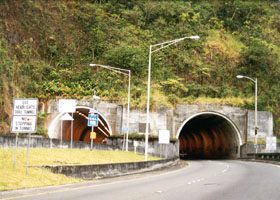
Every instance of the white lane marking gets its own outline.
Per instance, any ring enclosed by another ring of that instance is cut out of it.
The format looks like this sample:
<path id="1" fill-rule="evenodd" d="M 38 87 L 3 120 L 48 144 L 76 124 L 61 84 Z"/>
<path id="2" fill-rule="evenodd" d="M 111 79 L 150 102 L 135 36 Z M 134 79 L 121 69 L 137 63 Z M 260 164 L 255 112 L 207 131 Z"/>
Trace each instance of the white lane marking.
<path id="1" fill-rule="evenodd" d="M 280 168 L 280 166 L 275 164 L 271 164 L 271 166 L 277 167 Z"/>

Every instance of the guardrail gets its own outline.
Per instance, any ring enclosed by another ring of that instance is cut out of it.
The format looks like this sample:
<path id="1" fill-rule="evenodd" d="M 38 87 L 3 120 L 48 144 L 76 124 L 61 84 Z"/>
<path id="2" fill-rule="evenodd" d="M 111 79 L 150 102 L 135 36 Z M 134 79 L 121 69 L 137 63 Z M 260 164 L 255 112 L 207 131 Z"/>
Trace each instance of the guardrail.
<path id="1" fill-rule="evenodd" d="M 254 158 L 258 160 L 267 160 L 276 161 L 280 161 L 280 153 L 256 153 L 258 154 L 252 153 L 247 154 L 249 157 Z"/>

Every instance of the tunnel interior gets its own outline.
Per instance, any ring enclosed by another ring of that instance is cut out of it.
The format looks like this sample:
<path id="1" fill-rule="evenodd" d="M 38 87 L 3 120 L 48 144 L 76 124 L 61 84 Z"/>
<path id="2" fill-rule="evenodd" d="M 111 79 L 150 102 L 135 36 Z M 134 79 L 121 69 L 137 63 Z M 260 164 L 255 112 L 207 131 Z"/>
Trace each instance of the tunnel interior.
<path id="1" fill-rule="evenodd" d="M 230 159 L 238 157 L 239 145 L 239 139 L 237 135 L 237 131 L 229 121 L 223 117 L 213 114 L 202 114 L 197 116 L 196 116 L 186 122 L 180 132 L 179 138 L 180 144 L 180 154 L 181 158 L 186 159 Z"/>
<path id="2" fill-rule="evenodd" d="M 93 128 L 88 126 L 88 121 L 89 109 L 85 108 L 77 108 L 75 113 L 73 113 L 73 140 L 76 141 L 80 141 L 89 142 L 91 141 L 90 136 L 90 131 L 91 133 L 92 129 Z M 104 118 L 100 115 L 99 114 L 98 123 L 98 127 L 94 127 L 94 132 L 96 132 L 96 138 L 92 140 L 95 143 L 104 143 L 106 142 L 106 138 L 110 136 L 110 131 L 109 126 Z M 66 140 L 71 140 L 71 121 L 63 121 L 62 127 L 63 133 L 63 139 Z"/>

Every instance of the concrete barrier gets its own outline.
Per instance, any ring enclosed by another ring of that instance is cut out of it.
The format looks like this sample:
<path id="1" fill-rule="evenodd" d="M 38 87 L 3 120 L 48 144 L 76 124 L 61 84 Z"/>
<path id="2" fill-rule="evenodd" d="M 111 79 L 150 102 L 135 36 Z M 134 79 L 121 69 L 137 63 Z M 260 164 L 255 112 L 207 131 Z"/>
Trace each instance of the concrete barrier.
<path id="1" fill-rule="evenodd" d="M 248 157 L 251 157 L 255 159 L 262 160 L 278 161 L 279 163 L 280 159 L 280 153 L 259 153 L 255 154 L 252 153 L 248 154 Z"/>
<path id="2" fill-rule="evenodd" d="M 256 150 L 254 146 L 254 143 L 247 143 L 243 144 L 240 148 L 241 156 L 241 158 L 254 158 L 254 153 L 255 155 Z M 272 152 L 268 152 L 266 149 L 266 144 L 258 144 L 257 153 L 260 154 L 268 154 L 268 155 Z M 273 153 L 280 153 L 280 144 L 277 144 L 276 152 Z"/>
<path id="3" fill-rule="evenodd" d="M 150 171 L 161 169 L 167 167 L 173 166 L 179 163 L 178 157 L 173 159 L 159 160 L 155 161 L 139 162 L 120 163 L 108 164 L 86 165 L 76 165 L 54 166 L 42 166 L 45 168 L 49 169 L 54 173 L 65 174 L 63 175 L 79 178 L 85 179 L 102 178 L 114 177 L 119 176 L 132 174 Z"/>

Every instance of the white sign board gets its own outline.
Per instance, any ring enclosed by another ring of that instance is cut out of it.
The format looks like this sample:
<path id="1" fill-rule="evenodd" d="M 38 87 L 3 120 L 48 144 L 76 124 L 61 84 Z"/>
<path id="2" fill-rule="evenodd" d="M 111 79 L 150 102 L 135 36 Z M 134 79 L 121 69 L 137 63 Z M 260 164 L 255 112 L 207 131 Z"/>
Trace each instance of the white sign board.
<path id="1" fill-rule="evenodd" d="M 74 113 L 76 110 L 76 100 L 70 99 L 60 99 L 59 102 L 59 112 L 63 113 L 66 112 Z"/>
<path id="2" fill-rule="evenodd" d="M 134 140 L 133 142 L 133 146 L 136 147 L 139 145 L 138 141 Z"/>
<path id="3" fill-rule="evenodd" d="M 28 99 L 14 99 L 13 112 L 13 114 L 11 126 L 11 132 L 14 133 L 36 133 L 37 116 L 38 100 L 39 99 L 26 98 Z"/>
<path id="4" fill-rule="evenodd" d="M 37 111 L 38 99 L 14 99 L 13 115 L 26 116 L 37 115 Z"/>
<path id="5" fill-rule="evenodd" d="M 37 116 L 13 116 L 12 123 L 12 127 L 11 132 L 16 133 L 36 133 L 36 130 Z"/>
<path id="6" fill-rule="evenodd" d="M 169 144 L 170 142 L 170 131 L 168 130 L 159 130 L 158 139 L 158 143 L 161 144 Z"/>
<path id="7" fill-rule="evenodd" d="M 266 150 L 269 151 L 276 151 L 277 145 L 276 137 L 266 137 Z"/>

